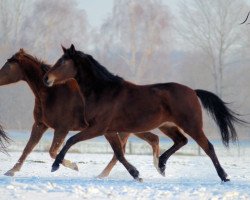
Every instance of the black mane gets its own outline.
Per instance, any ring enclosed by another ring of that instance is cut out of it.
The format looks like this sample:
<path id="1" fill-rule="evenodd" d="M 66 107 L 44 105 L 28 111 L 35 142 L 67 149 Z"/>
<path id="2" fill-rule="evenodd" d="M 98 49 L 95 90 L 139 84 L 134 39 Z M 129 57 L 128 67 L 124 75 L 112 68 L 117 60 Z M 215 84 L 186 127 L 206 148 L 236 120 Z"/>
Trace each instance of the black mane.
<path id="1" fill-rule="evenodd" d="M 80 51 L 75 51 L 76 56 L 80 63 L 83 60 L 88 62 L 89 64 L 88 68 L 93 74 L 97 80 L 112 83 L 116 83 L 120 84 L 124 79 L 110 72 L 102 65 L 90 55 L 88 54 L 86 54 Z M 79 59 L 80 57 L 80 61 Z"/>

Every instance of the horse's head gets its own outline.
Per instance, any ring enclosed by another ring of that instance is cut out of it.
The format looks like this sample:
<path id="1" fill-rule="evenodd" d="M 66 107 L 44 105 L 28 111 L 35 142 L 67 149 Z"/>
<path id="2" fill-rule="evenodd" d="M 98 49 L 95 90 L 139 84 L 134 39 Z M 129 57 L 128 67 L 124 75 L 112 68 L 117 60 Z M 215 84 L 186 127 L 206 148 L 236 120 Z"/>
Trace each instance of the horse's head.
<path id="1" fill-rule="evenodd" d="M 22 80 L 24 77 L 23 73 L 21 69 L 21 65 L 20 61 L 25 53 L 23 49 L 20 49 L 19 51 L 10 58 L 7 61 L 1 69 L 0 72 L 0 85 L 4 85 L 16 82 Z"/>
<path id="2" fill-rule="evenodd" d="M 66 81 L 75 77 L 77 73 L 77 69 L 75 63 L 75 61 L 76 51 L 74 46 L 73 43 L 69 49 L 67 49 L 62 46 L 62 48 L 64 53 L 55 64 L 44 76 L 44 82 L 47 86 L 51 86 L 55 84 L 58 84 L 63 83 Z"/>
<path id="3" fill-rule="evenodd" d="M 44 82 L 47 86 L 51 86 L 55 84 L 65 83 L 64 82 L 70 79 L 77 79 L 77 81 L 80 81 L 89 87 L 92 83 L 96 88 L 98 83 L 98 87 L 101 87 L 106 84 L 115 83 L 120 83 L 123 79 L 118 76 L 116 76 L 111 73 L 103 66 L 90 55 L 84 53 L 80 51 L 75 50 L 74 44 L 68 49 L 62 47 L 64 53 L 61 57 L 55 64 L 44 76 Z"/>

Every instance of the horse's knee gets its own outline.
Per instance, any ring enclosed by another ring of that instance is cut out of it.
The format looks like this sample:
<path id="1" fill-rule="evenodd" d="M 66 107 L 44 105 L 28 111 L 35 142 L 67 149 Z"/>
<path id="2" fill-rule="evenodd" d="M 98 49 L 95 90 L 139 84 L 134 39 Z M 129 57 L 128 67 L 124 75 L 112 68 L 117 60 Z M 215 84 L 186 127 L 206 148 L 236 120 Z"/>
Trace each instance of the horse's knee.
<path id="1" fill-rule="evenodd" d="M 213 155 L 215 155 L 215 150 L 213 145 L 208 141 L 208 142 L 207 146 L 203 147 L 204 150 L 206 154 L 210 156 L 211 155 L 215 156 Z"/>
<path id="2" fill-rule="evenodd" d="M 119 153 L 115 153 L 115 156 L 118 161 L 123 162 L 125 159 L 124 155 L 123 155 Z"/>
<path id="3" fill-rule="evenodd" d="M 182 146 L 186 145 L 188 143 L 188 139 L 183 135 L 180 135 L 180 137 L 176 138 L 174 142 Z"/>
<path id="4" fill-rule="evenodd" d="M 214 148 L 214 147 L 208 140 L 208 149 L 211 151 L 215 151 Z"/>
<path id="5" fill-rule="evenodd" d="M 116 155 L 117 160 L 121 161 L 119 162 L 123 161 L 123 156 L 121 155 Z"/>

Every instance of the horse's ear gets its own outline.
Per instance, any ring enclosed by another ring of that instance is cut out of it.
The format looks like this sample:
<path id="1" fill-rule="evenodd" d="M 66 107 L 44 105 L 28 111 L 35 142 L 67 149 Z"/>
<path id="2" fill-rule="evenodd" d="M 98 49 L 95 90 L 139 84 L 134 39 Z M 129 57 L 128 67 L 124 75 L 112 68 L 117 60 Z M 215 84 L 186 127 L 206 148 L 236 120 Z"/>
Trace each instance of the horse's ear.
<path id="1" fill-rule="evenodd" d="M 66 53 L 67 49 L 62 45 L 61 45 L 63 52 Z"/>
<path id="2" fill-rule="evenodd" d="M 71 44 L 70 48 L 70 52 L 73 56 L 75 53 L 75 48 L 73 44 Z"/>
<path id="3" fill-rule="evenodd" d="M 25 53 L 23 48 L 20 48 L 19 52 L 21 53 Z"/>

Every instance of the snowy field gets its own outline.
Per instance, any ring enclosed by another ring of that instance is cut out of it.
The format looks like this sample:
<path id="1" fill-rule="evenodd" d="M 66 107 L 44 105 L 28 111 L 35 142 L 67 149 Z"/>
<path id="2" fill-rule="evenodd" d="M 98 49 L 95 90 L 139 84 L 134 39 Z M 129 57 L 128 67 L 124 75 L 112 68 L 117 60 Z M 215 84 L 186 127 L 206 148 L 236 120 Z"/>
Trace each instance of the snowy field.
<path id="1" fill-rule="evenodd" d="M 205 156 L 172 156 L 167 164 L 166 177 L 161 177 L 155 169 L 152 163 L 152 157 L 148 155 L 126 155 L 127 159 L 137 167 L 144 181 L 141 183 L 134 181 L 122 165 L 119 163 L 115 166 L 109 177 L 104 179 L 97 179 L 96 177 L 108 162 L 112 155 L 110 154 L 76 154 L 70 153 L 65 157 L 73 161 L 78 162 L 79 172 L 73 171 L 62 166 L 57 172 L 52 173 L 50 172 L 52 161 L 47 152 L 33 152 L 29 157 L 20 172 L 14 177 L 7 177 L 3 175 L 6 171 L 12 167 L 21 152 L 12 152 L 9 157 L 5 155 L 1 154 L 0 159 L 0 200 L 25 199 L 33 199 L 37 200 L 44 199 L 48 200 L 53 199 L 101 199 L 132 199 L 183 199 L 187 200 L 192 199 L 250 199 L 250 157 L 245 156 L 235 157 L 229 156 L 219 157 L 220 162 L 231 178 L 231 182 L 225 183 L 221 183 L 209 158 Z"/>

